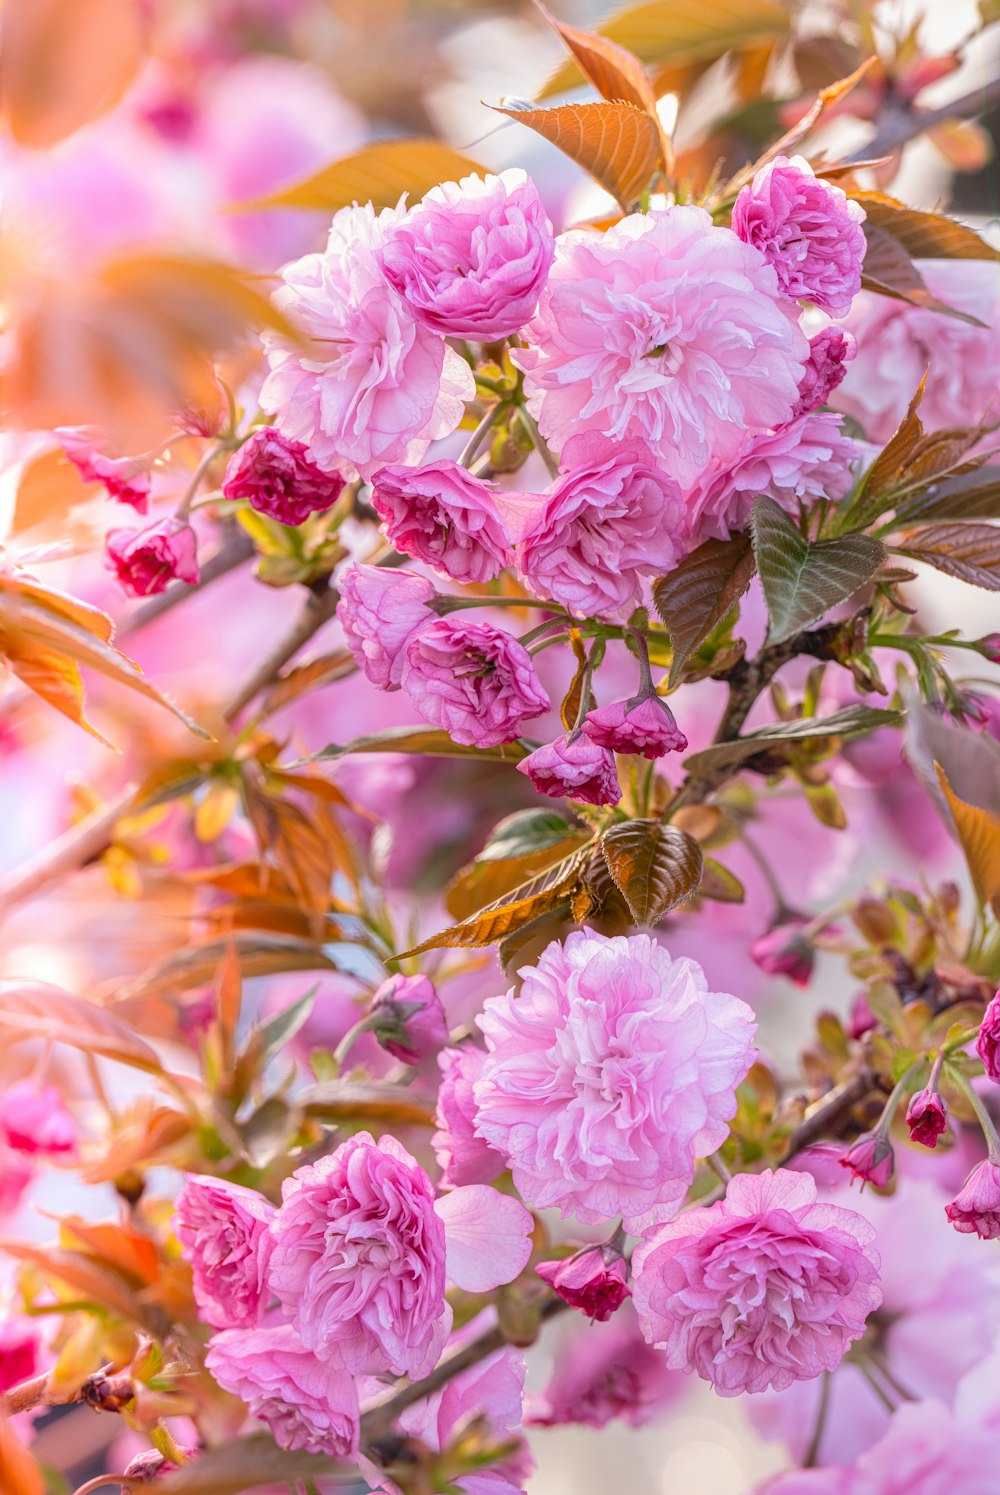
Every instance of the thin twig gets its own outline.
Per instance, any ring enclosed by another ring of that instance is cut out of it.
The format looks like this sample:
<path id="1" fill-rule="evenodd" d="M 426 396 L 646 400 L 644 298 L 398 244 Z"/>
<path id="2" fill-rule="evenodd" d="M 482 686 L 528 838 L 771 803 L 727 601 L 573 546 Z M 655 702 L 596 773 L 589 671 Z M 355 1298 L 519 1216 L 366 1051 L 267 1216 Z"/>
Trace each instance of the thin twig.
<path id="1" fill-rule="evenodd" d="M 886 156 L 936 126 L 954 119 L 972 118 L 987 112 L 1000 101 L 1000 77 L 944 105 L 930 110 L 898 109 L 887 114 L 872 137 L 839 164 L 850 165 Z"/>
<path id="2" fill-rule="evenodd" d="M 242 565 L 253 556 L 255 548 L 250 536 L 239 527 L 231 526 L 220 548 L 201 566 L 199 582 L 193 584 L 177 583 L 147 602 L 121 623 L 118 632 L 119 637 L 133 634 L 170 611 L 181 602 L 203 589 L 212 582 Z"/>
<path id="3" fill-rule="evenodd" d="M 812 1106 L 800 1124 L 789 1136 L 785 1154 L 781 1161 L 782 1165 L 826 1134 L 875 1088 L 875 1074 L 864 1066 L 852 1078 L 837 1085 Z"/>
<path id="4" fill-rule="evenodd" d="M 337 591 L 329 585 L 328 578 L 323 578 L 322 583 L 310 588 L 308 598 L 301 614 L 291 630 L 264 659 L 224 709 L 225 720 L 231 724 L 255 697 L 276 679 L 284 667 L 313 636 L 334 616 L 339 598 Z"/>

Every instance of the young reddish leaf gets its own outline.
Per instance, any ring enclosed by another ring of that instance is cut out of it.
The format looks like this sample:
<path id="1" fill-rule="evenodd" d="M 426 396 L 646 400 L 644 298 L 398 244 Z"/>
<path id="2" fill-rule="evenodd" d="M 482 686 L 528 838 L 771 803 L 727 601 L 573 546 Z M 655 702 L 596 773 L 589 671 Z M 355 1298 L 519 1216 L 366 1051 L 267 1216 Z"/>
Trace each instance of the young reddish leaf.
<path id="1" fill-rule="evenodd" d="M 570 641 L 577 664 L 576 671 L 560 707 L 560 718 L 567 731 L 571 730 L 575 725 L 580 706 L 587 665 L 587 655 L 579 629 L 573 628 L 570 632 Z"/>
<path id="2" fill-rule="evenodd" d="M 487 171 L 476 161 L 431 137 L 374 143 L 334 162 L 308 177 L 264 197 L 231 205 L 231 211 L 254 212 L 269 208 L 288 208 L 312 210 L 329 214 L 357 202 L 370 202 L 377 209 L 395 206 L 405 193 L 411 205 L 439 183 Z"/>
<path id="3" fill-rule="evenodd" d="M 868 58 L 849 75 L 820 89 L 813 104 L 791 128 L 759 157 L 741 170 L 725 185 L 724 196 L 733 196 L 743 185 L 751 180 L 761 168 L 778 156 L 790 154 L 811 131 L 832 106 L 838 103 L 860 83 L 874 63 L 874 58 Z"/>
<path id="4" fill-rule="evenodd" d="M 1000 527 L 989 524 L 960 522 L 951 524 L 928 525 L 904 535 L 896 549 L 911 559 L 926 563 L 955 578 L 991 591 L 1000 591 Z"/>
<path id="5" fill-rule="evenodd" d="M 434 728 L 419 726 L 392 728 L 354 739 L 342 745 L 332 744 L 313 755 L 308 761 L 334 760 L 352 753 L 410 753 L 427 756 L 460 757 L 482 760 L 501 760 L 515 763 L 528 754 L 531 750 L 517 741 L 487 749 L 481 749 L 456 743 L 447 732 Z"/>
<path id="6" fill-rule="evenodd" d="M 633 54 L 607 37 L 586 32 L 561 22 L 547 11 L 540 0 L 535 0 L 538 8 L 572 53 L 583 73 L 605 100 L 627 102 L 650 113 L 655 111 L 656 97 L 642 62 Z"/>
<path id="7" fill-rule="evenodd" d="M 856 191 L 848 195 L 865 209 L 868 223 L 884 230 L 914 259 L 949 259 L 1000 260 L 1000 254 L 973 229 L 939 212 L 926 212 L 912 208 L 887 195 L 873 191 Z"/>
<path id="8" fill-rule="evenodd" d="M 548 109 L 494 106 L 497 111 L 532 129 L 557 147 L 586 170 L 627 210 L 633 208 L 649 188 L 655 175 L 665 169 L 659 125 L 653 117 L 631 104 L 620 101 L 561 105 Z"/>
<path id="9" fill-rule="evenodd" d="M 461 870 L 451 881 L 445 893 L 445 908 L 456 920 L 465 921 L 488 905 L 501 900 L 536 874 L 567 857 L 580 846 L 584 832 L 577 836 L 568 836 L 533 851 L 502 859 L 477 859 Z"/>
<path id="10" fill-rule="evenodd" d="M 975 470 L 955 473 L 929 485 L 927 490 L 906 504 L 897 514 L 897 522 L 902 525 L 927 520 L 994 518 L 1000 511 L 1000 466 L 984 466 Z"/>
<path id="11" fill-rule="evenodd" d="M 53 1043 L 62 1043 L 87 1053 L 105 1057 L 154 1074 L 163 1074 L 163 1066 L 154 1050 L 110 1011 L 46 983 L 0 980 L 0 1030 L 6 1030 L 5 1039 L 8 1044 L 16 1040 L 15 1035 Z"/>
<path id="12" fill-rule="evenodd" d="M 46 1486 L 41 1468 L 19 1440 L 9 1419 L 0 1412 L 0 1489 L 7 1495 L 45 1495 Z"/>
<path id="13" fill-rule="evenodd" d="M 669 632 L 673 654 L 670 667 L 669 683 L 672 688 L 681 680 L 687 662 L 748 587 L 757 567 L 749 535 L 737 535 L 728 540 L 710 539 L 693 551 L 668 575 L 655 581 L 652 590 L 654 603 Z"/>
<path id="14" fill-rule="evenodd" d="M 678 828 L 650 819 L 628 821 L 612 826 L 602 837 L 601 850 L 613 879 L 637 923 L 653 925 L 667 912 L 697 889 L 702 874 L 703 858 L 701 849 L 696 841 Z"/>
<path id="15" fill-rule="evenodd" d="M 983 903 L 992 903 L 1000 898 L 1000 817 L 981 807 L 961 799 L 953 790 L 941 765 L 935 761 L 935 767 L 942 792 L 945 796 L 977 892 Z"/>
<path id="16" fill-rule="evenodd" d="M 932 294 L 908 251 L 895 235 L 875 221 L 870 219 L 863 224 L 867 245 L 862 277 L 862 287 L 871 291 L 924 309 L 938 312 L 979 327 L 985 325 L 979 319 L 946 304 Z"/>

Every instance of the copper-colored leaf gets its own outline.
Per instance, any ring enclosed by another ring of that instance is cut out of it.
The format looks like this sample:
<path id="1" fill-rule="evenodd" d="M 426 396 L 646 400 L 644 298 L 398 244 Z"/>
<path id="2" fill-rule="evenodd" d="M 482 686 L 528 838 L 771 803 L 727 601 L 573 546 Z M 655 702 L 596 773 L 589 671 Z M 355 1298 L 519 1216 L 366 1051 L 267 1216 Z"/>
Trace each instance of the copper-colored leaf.
<path id="1" fill-rule="evenodd" d="M 68 1215 L 59 1218 L 60 1244 L 68 1249 L 79 1250 L 119 1272 L 133 1279 L 137 1288 L 152 1285 L 159 1276 L 161 1262 L 156 1246 L 149 1236 L 127 1224 L 92 1222 L 75 1215 Z"/>
<path id="2" fill-rule="evenodd" d="M 913 259 L 949 259 L 1000 260 L 1000 254 L 975 230 L 939 212 L 926 212 L 912 208 L 887 195 L 872 191 L 857 191 L 849 194 L 866 212 L 868 224 L 881 228 L 893 237 Z"/>
<path id="3" fill-rule="evenodd" d="M 675 827 L 651 819 L 626 821 L 613 826 L 602 837 L 601 849 L 614 882 L 624 897 L 635 920 L 640 924 L 654 924 L 670 909 L 697 889 L 701 876 L 703 860 L 701 849 L 694 839 Z"/>
<path id="4" fill-rule="evenodd" d="M 310 971 L 336 968 L 336 963 L 320 945 L 298 937 L 265 932 L 258 929 L 243 930 L 236 928 L 229 937 L 189 947 L 161 962 L 118 991 L 115 1000 L 125 1000 L 137 994 L 149 998 L 165 994 L 188 991 L 211 983 L 222 957 L 232 941 L 238 950 L 244 979 L 296 971 Z"/>
<path id="5" fill-rule="evenodd" d="M 953 577 L 991 591 L 1000 591 L 1000 527 L 991 524 L 959 522 L 960 523 L 930 525 L 908 532 L 895 548 L 913 560 L 924 562 Z"/>
<path id="6" fill-rule="evenodd" d="M 88 1053 L 105 1057 L 154 1074 L 164 1072 L 160 1060 L 152 1048 L 113 1014 L 94 1004 L 45 982 L 0 981 L 0 1028 L 7 1043 L 16 1041 L 16 1036 L 66 1045 Z"/>
<path id="7" fill-rule="evenodd" d="M 631 104 L 618 101 L 561 105 L 547 109 L 495 105 L 497 111 L 530 128 L 554 145 L 587 171 L 627 210 L 635 206 L 650 187 L 655 175 L 664 170 L 663 150 L 659 126 L 653 117 Z"/>
<path id="8" fill-rule="evenodd" d="M 19 535 L 42 526 L 59 528 L 75 508 L 86 503 L 101 492 L 100 484 L 85 483 L 78 469 L 65 456 L 61 449 L 53 449 L 40 454 L 26 463 L 19 479 L 11 530 L 11 535 Z"/>
<path id="9" fill-rule="evenodd" d="M 48 148 L 115 105 L 133 79 L 141 61 L 144 25 L 141 0 L 4 0 L 3 47 L 0 57 L 0 96 L 6 126 L 17 143 L 35 149 Z"/>
<path id="10" fill-rule="evenodd" d="M 35 1267 L 46 1279 L 73 1289 L 72 1298 L 88 1301 L 120 1318 L 161 1333 L 164 1327 L 157 1315 L 155 1323 L 136 1293 L 134 1283 L 110 1265 L 99 1263 L 83 1253 L 50 1246 L 40 1247 L 27 1242 L 4 1239 L 0 1244 L 5 1254 Z"/>
<path id="11" fill-rule="evenodd" d="M 46 1485 L 41 1468 L 19 1440 L 9 1419 L 0 1412 L 0 1487 L 6 1495 L 45 1495 Z"/>
<path id="12" fill-rule="evenodd" d="M 560 707 L 560 716 L 563 724 L 568 731 L 575 726 L 582 698 L 583 683 L 586 677 L 588 657 L 579 630 L 573 627 L 570 632 L 570 640 L 577 666 L 576 671 Z"/>
<path id="13" fill-rule="evenodd" d="M 959 798 L 952 788 L 941 765 L 935 763 L 939 783 L 947 801 L 959 839 L 978 895 L 985 904 L 1000 898 L 1000 818 L 989 811 Z"/>
<path id="14" fill-rule="evenodd" d="M 754 574 L 756 565 L 749 536 L 738 534 L 727 540 L 710 539 L 695 549 L 670 573 L 653 583 L 653 601 L 670 634 L 672 650 L 669 682 L 672 687 L 679 683 L 688 660 L 747 589 Z"/>
<path id="15" fill-rule="evenodd" d="M 55 651 L 34 645 L 27 638 L 19 641 L 16 654 L 8 655 L 6 662 L 12 672 L 29 690 L 108 747 L 113 745 L 90 723 L 85 710 L 85 690 L 79 668 L 74 661 Z"/>
<path id="16" fill-rule="evenodd" d="M 777 140 L 757 159 L 743 168 L 726 184 L 725 194 L 730 197 L 745 183 L 751 180 L 758 170 L 778 156 L 790 154 L 809 134 L 832 107 L 837 104 L 859 84 L 873 65 L 874 59 L 869 57 L 847 77 L 841 78 L 820 90 L 812 106 Z"/>
<path id="17" fill-rule="evenodd" d="M 353 753 L 410 753 L 424 756 L 461 757 L 482 760 L 500 760 L 515 763 L 527 755 L 530 750 L 517 741 L 486 749 L 481 749 L 456 743 L 446 731 L 423 726 L 390 728 L 341 744 L 331 744 L 314 755 L 310 761 L 336 759 Z"/>
<path id="18" fill-rule="evenodd" d="M 514 857 L 492 860 L 477 859 L 459 872 L 448 886 L 444 902 L 448 912 L 457 920 L 466 920 L 486 906 L 500 900 L 531 877 L 563 859 L 580 847 L 580 837 L 567 837 L 537 850 Z"/>
<path id="19" fill-rule="evenodd" d="M 587 32 L 561 22 L 547 11 L 540 0 L 536 0 L 539 9 L 570 50 L 585 76 L 606 101 L 625 101 L 651 113 L 655 110 L 656 97 L 642 62 L 633 54 L 607 37 Z"/>
<path id="20" fill-rule="evenodd" d="M 863 265 L 862 286 L 866 289 L 921 308 L 938 312 L 977 326 L 984 325 L 979 319 L 943 302 L 933 295 L 907 249 L 894 234 L 870 218 L 864 225 L 867 248 Z"/>
<path id="21" fill-rule="evenodd" d="M 265 718 L 274 714 L 293 703 L 305 695 L 357 672 L 357 666 L 349 650 L 344 649 L 320 656 L 292 669 L 280 677 L 264 698 L 260 713 Z"/>
<path id="22" fill-rule="evenodd" d="M 443 181 L 457 180 L 472 173 L 483 173 L 485 169 L 475 160 L 432 138 L 377 142 L 334 162 L 308 177 L 261 198 L 232 205 L 233 211 L 257 211 L 263 208 L 288 208 L 314 210 L 329 214 L 357 202 L 371 202 L 375 208 L 395 207 L 402 195 L 407 194 L 410 203 L 416 202 L 429 190 Z"/>
<path id="23" fill-rule="evenodd" d="M 926 378 L 925 374 L 901 422 L 885 447 L 879 454 L 865 476 L 863 487 L 863 493 L 866 499 L 879 499 L 892 492 L 899 484 L 924 434 L 924 428 L 918 412 L 925 390 Z"/>

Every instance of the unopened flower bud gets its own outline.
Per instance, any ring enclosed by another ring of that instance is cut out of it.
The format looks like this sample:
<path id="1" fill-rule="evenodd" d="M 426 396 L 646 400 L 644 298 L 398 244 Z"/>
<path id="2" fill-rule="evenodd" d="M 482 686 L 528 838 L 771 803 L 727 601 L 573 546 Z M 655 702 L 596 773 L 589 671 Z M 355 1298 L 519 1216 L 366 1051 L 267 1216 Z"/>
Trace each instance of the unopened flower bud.
<path id="1" fill-rule="evenodd" d="M 155 1449 L 149 1449 L 133 1458 L 123 1471 L 123 1475 L 133 1482 L 142 1484 L 150 1482 L 168 1473 L 176 1471 L 180 1466 Z M 185 1449 L 186 1460 L 190 1461 L 197 1458 L 199 1449 Z"/>
<path id="2" fill-rule="evenodd" d="M 975 1233 L 984 1239 L 1000 1239 L 1000 1162 L 988 1157 L 970 1173 L 962 1189 L 953 1201 L 945 1207 L 945 1213 L 955 1229 L 962 1233 Z"/>
<path id="3" fill-rule="evenodd" d="M 862 990 L 856 996 L 852 1004 L 848 1024 L 848 1030 L 853 1040 L 858 1040 L 877 1026 L 878 1021 L 869 1004 L 867 990 Z"/>
<path id="4" fill-rule="evenodd" d="M 1000 991 L 998 991 L 987 1006 L 975 1044 L 976 1052 L 982 1062 L 987 1076 L 996 1083 L 1000 1083 Z"/>
<path id="5" fill-rule="evenodd" d="M 669 707 L 654 693 L 628 701 L 619 701 L 591 711 L 583 722 L 583 732 L 597 745 L 616 753 L 641 755 L 652 761 L 672 751 L 683 751 L 687 746 L 687 739 L 678 726 Z"/>
<path id="6" fill-rule="evenodd" d="M 783 975 L 798 985 L 807 986 L 812 976 L 815 954 L 812 942 L 803 932 L 804 919 L 791 916 L 754 941 L 750 948 L 750 957 L 758 967 L 769 975 Z"/>
<path id="7" fill-rule="evenodd" d="M 108 533 L 106 544 L 106 566 L 112 571 L 127 594 L 136 598 L 162 593 L 171 581 L 178 579 L 192 585 L 198 583 L 197 542 L 194 530 L 182 520 L 170 517 L 142 530 L 114 529 Z"/>
<path id="8" fill-rule="evenodd" d="M 911 1140 L 932 1149 L 936 1147 L 939 1138 L 947 1128 L 947 1107 L 939 1093 L 929 1089 L 923 1089 L 911 1098 L 906 1114 L 906 1122 L 909 1129 Z"/>
<path id="9" fill-rule="evenodd" d="M 551 1287 L 563 1301 L 592 1319 L 603 1322 L 609 1319 L 631 1293 L 628 1283 L 628 1266 L 619 1248 L 609 1243 L 584 1249 L 561 1261 L 545 1262 L 536 1267 L 537 1275 Z"/>
<path id="10" fill-rule="evenodd" d="M 873 1132 L 860 1137 L 841 1159 L 841 1165 L 849 1169 L 855 1179 L 859 1179 L 863 1185 L 868 1182 L 877 1187 L 885 1187 L 892 1178 L 894 1170 L 894 1152 L 888 1137 L 879 1132 Z"/>
<path id="11" fill-rule="evenodd" d="M 987 635 L 979 641 L 978 649 L 982 656 L 993 664 L 1000 664 L 1000 633 L 992 633 Z"/>
<path id="12" fill-rule="evenodd" d="M 370 1013 L 371 1030 L 379 1043 L 386 1051 L 406 1064 L 415 1065 L 438 1051 L 448 1042 L 448 1026 L 444 1010 L 433 984 L 426 976 L 395 975 L 382 984 L 374 994 Z"/>

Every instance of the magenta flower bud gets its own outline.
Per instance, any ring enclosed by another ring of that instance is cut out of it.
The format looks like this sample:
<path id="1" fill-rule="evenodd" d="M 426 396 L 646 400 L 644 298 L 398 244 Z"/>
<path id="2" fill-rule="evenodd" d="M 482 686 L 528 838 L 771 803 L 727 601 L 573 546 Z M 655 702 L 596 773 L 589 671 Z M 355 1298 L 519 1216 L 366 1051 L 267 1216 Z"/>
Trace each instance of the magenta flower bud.
<path id="1" fill-rule="evenodd" d="M 1000 990 L 991 1000 L 986 1009 L 975 1044 L 976 1052 L 982 1062 L 987 1076 L 996 1083 L 1000 1083 Z"/>
<path id="2" fill-rule="evenodd" d="M 911 1140 L 932 1149 L 936 1147 L 938 1139 L 947 1129 L 947 1106 L 941 1096 L 935 1091 L 926 1088 L 912 1096 L 906 1114 L 906 1122 L 909 1129 Z"/>
<path id="3" fill-rule="evenodd" d="M 812 976 L 815 954 L 812 942 L 801 932 L 806 920 L 793 917 L 779 923 L 752 943 L 749 953 L 755 964 L 768 975 L 784 975 L 799 986 L 807 986 Z"/>
<path id="4" fill-rule="evenodd" d="M 847 373 L 847 363 L 854 359 L 858 350 L 857 341 L 851 333 L 838 326 L 829 326 L 810 339 L 809 353 L 799 385 L 799 401 L 793 413 L 793 418 L 816 410 L 827 402 L 835 389 L 841 384 Z"/>
<path id="5" fill-rule="evenodd" d="M 673 751 L 682 751 L 688 746 L 686 737 L 679 728 L 669 707 L 655 693 L 627 701 L 619 701 L 589 712 L 583 724 L 583 733 L 599 746 L 618 753 L 637 754 L 652 760 Z"/>
<path id="6" fill-rule="evenodd" d="M 892 1146 L 888 1138 L 880 1132 L 873 1132 L 860 1137 L 841 1159 L 841 1166 L 848 1168 L 854 1178 L 859 1179 L 863 1185 L 868 1182 L 877 1187 L 885 1187 L 892 1178 L 894 1171 L 894 1155 Z"/>
<path id="7" fill-rule="evenodd" d="M 866 1033 L 877 1026 L 877 1020 L 869 1004 L 866 990 L 862 990 L 856 996 L 852 1004 L 848 1024 L 848 1031 L 853 1039 L 858 1040 Z"/>
<path id="8" fill-rule="evenodd" d="M 992 633 L 983 637 L 979 642 L 979 652 L 990 662 L 994 664 L 1000 664 L 1000 633 Z"/>
<path id="9" fill-rule="evenodd" d="M 632 1293 L 628 1283 L 628 1266 L 619 1248 L 608 1243 L 584 1249 L 563 1260 L 542 1263 L 536 1267 L 537 1275 L 551 1287 L 561 1299 L 593 1320 L 606 1322 Z"/>
<path id="10" fill-rule="evenodd" d="M 984 1239 L 1000 1239 L 1000 1160 L 988 1158 L 973 1169 L 956 1198 L 945 1207 L 945 1213 L 955 1229 L 961 1233 L 975 1233 Z"/>
<path id="11" fill-rule="evenodd" d="M 300 525 L 314 512 L 327 510 L 337 501 L 345 485 L 341 474 L 324 471 L 310 459 L 307 448 L 302 442 L 285 437 L 276 428 L 266 427 L 255 431 L 231 458 L 222 482 L 222 493 L 228 500 L 246 500 L 252 508 L 285 525 Z"/>
<path id="12" fill-rule="evenodd" d="M 85 482 L 102 484 L 110 497 L 131 506 L 141 514 L 147 513 L 152 483 L 148 462 L 138 458 L 110 458 L 101 449 L 97 437 L 85 427 L 62 427 L 55 430 L 65 456 L 77 469 Z"/>
<path id="13" fill-rule="evenodd" d="M 382 1048 L 407 1065 L 416 1065 L 442 1048 L 448 1042 L 448 1025 L 444 1010 L 433 984 L 425 975 L 409 976 L 397 974 L 385 981 L 374 994 L 370 1010 L 371 1030 Z"/>
<path id="14" fill-rule="evenodd" d="M 105 562 L 128 595 L 136 597 L 149 596 L 163 592 L 171 581 L 178 579 L 192 585 L 199 581 L 196 537 L 192 528 L 181 520 L 171 517 L 142 530 L 120 529 L 111 530 L 107 536 Z"/>
<path id="15" fill-rule="evenodd" d="M 36 1156 L 63 1156 L 75 1153 L 77 1141 L 76 1126 L 57 1089 L 51 1086 L 39 1088 L 24 1080 L 9 1087 L 0 1102 L 0 1127 L 9 1146 L 20 1153 Z"/>
<path id="16" fill-rule="evenodd" d="M 535 750 L 516 765 L 518 771 L 526 775 L 539 793 L 556 798 L 568 798 L 595 805 L 616 804 L 621 800 L 621 790 L 612 753 L 581 733 L 574 736 L 563 736 Z"/>

